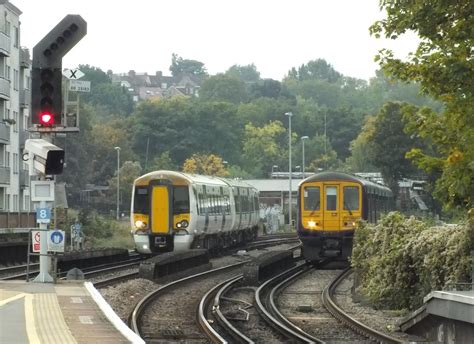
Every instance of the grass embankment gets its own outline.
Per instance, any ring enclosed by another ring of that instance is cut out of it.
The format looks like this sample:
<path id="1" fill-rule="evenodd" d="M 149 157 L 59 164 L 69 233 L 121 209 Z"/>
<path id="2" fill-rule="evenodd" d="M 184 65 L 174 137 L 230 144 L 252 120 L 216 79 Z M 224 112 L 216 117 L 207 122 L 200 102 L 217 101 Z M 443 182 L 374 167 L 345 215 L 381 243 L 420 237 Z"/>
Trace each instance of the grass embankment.
<path id="1" fill-rule="evenodd" d="M 356 232 L 352 257 L 352 265 L 355 269 L 360 282 L 357 291 L 374 305 L 381 308 L 414 310 L 421 305 L 424 297 L 432 290 L 441 290 L 449 284 L 470 282 L 471 266 L 470 251 L 473 247 L 473 236 L 474 228 L 467 223 L 462 223 L 456 226 L 440 226 L 432 227 L 412 217 L 407 219 L 399 213 L 393 212 L 384 217 L 377 225 L 362 224 Z"/>

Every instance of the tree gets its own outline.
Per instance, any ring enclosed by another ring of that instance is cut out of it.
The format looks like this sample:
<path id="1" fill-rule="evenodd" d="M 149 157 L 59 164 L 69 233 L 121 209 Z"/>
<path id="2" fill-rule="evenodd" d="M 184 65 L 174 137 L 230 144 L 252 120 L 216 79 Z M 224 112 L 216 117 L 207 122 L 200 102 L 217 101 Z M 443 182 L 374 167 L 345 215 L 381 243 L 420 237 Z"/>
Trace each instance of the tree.
<path id="1" fill-rule="evenodd" d="M 384 106 L 376 117 L 372 126 L 367 126 L 366 129 L 371 130 L 367 135 L 367 139 L 370 143 L 371 147 L 370 152 L 373 152 L 373 164 L 378 167 L 386 183 L 388 184 L 395 196 L 398 195 L 398 181 L 405 177 L 411 177 L 418 173 L 411 161 L 406 158 L 406 154 L 414 147 L 422 147 L 420 140 L 407 135 L 404 131 L 403 108 L 413 108 L 413 106 L 400 103 L 390 102 L 384 105 Z"/>
<path id="2" fill-rule="evenodd" d="M 225 168 L 222 158 L 216 155 L 212 154 L 209 155 L 205 154 L 201 154 L 197 153 L 199 154 L 194 154 L 184 162 L 183 167 L 183 172 L 188 173 L 200 174 L 204 175 L 225 177 L 229 175 Z"/>
<path id="3" fill-rule="evenodd" d="M 354 172 L 373 172 L 378 170 L 374 164 L 375 159 L 374 154 L 373 147 L 369 140 L 370 134 L 371 136 L 374 131 L 375 122 L 376 116 L 371 116 L 367 118 L 362 130 L 356 139 L 352 141 L 350 147 L 351 155 L 346 161 L 346 165 L 349 171 Z"/>
<path id="4" fill-rule="evenodd" d="M 139 162 L 125 161 L 120 168 L 120 183 L 119 187 L 121 208 L 122 210 L 130 208 L 131 200 L 132 186 L 134 182 L 142 173 L 142 169 Z M 116 195 L 117 185 L 117 174 L 108 181 L 109 188 L 108 192 L 110 203 L 114 203 Z"/>
<path id="5" fill-rule="evenodd" d="M 300 81 L 309 80 L 323 80 L 327 81 L 331 83 L 337 82 L 343 75 L 338 72 L 328 63 L 323 59 L 317 59 L 310 61 L 306 64 L 301 65 L 297 70 L 293 67 L 288 73 L 288 78 L 295 79 Z"/>
<path id="6" fill-rule="evenodd" d="M 238 79 L 245 83 L 254 83 L 260 80 L 260 72 L 258 72 L 256 67 L 253 63 L 245 66 L 238 65 L 234 65 L 232 66 L 225 72 L 226 75 L 237 78 Z"/>
<path id="7" fill-rule="evenodd" d="M 474 69 L 473 65 L 474 21 L 474 3 L 470 1 L 418 1 L 396 2 L 385 0 L 380 2 L 381 8 L 386 10 L 387 17 L 371 26 L 371 33 L 378 37 L 382 35 L 391 39 L 398 39 L 408 31 L 416 32 L 421 39 L 415 52 L 411 53 L 405 62 L 394 56 L 393 52 L 383 48 L 376 57 L 385 73 L 390 76 L 405 81 L 415 81 L 419 83 L 423 92 L 442 102 L 445 110 L 440 114 L 426 108 L 408 112 L 407 117 L 410 129 L 419 136 L 431 140 L 441 157 L 436 156 L 420 149 L 412 151 L 410 155 L 419 166 L 427 171 L 438 171 L 442 174 L 436 185 L 435 194 L 446 206 L 468 208 L 474 207 L 474 138 L 474 117 L 471 112 L 474 107 Z"/>
<path id="8" fill-rule="evenodd" d="M 237 104 L 246 101 L 248 97 L 245 88 L 244 82 L 233 76 L 225 74 L 218 74 L 205 80 L 202 85 L 199 92 L 200 98 L 204 101 L 224 101 Z"/>
<path id="9" fill-rule="evenodd" d="M 160 155 L 159 156 L 154 158 L 150 165 L 145 167 L 145 172 L 155 171 L 158 170 L 176 170 L 177 168 L 176 164 L 173 161 L 170 157 L 170 153 L 169 151 L 165 151 Z"/>
<path id="10" fill-rule="evenodd" d="M 248 171 L 252 171 L 257 176 L 263 176 L 265 171 L 270 171 L 272 165 L 279 165 L 283 166 L 284 158 L 287 154 L 283 148 L 287 138 L 285 134 L 286 130 L 283 126 L 282 122 L 278 121 L 272 121 L 262 127 L 255 127 L 252 123 L 248 123 L 245 127 L 245 134 L 243 146 L 243 157 Z"/>
<path id="11" fill-rule="evenodd" d="M 202 62 L 196 60 L 184 59 L 173 52 L 172 57 L 172 63 L 169 69 L 174 77 L 184 74 L 192 75 L 200 77 L 204 77 L 208 75 L 207 71 Z"/>

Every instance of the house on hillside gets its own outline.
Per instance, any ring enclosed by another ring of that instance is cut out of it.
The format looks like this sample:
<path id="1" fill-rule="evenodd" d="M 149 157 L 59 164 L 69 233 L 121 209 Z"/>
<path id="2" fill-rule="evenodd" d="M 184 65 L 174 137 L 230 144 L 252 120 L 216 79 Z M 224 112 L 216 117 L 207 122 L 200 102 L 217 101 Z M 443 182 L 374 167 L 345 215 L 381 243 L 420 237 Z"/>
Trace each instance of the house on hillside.
<path id="1" fill-rule="evenodd" d="M 150 99 L 155 99 L 168 98 L 178 96 L 193 96 L 197 97 L 199 94 L 199 89 L 202 83 L 203 79 L 194 75 L 182 74 L 175 77 L 173 76 L 163 76 L 162 72 L 158 71 L 153 75 L 149 75 L 146 73 L 137 73 L 133 70 L 131 70 L 127 73 L 119 74 L 112 74 L 112 82 L 117 83 L 126 88 L 132 96 L 135 101 Z"/>

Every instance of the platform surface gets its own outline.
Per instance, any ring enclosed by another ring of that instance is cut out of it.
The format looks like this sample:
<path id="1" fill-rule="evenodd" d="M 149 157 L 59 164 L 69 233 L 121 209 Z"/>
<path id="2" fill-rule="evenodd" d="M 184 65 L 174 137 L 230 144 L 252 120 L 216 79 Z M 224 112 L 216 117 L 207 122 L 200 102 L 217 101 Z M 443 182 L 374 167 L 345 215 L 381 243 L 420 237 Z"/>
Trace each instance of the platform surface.
<path id="1" fill-rule="evenodd" d="M 60 344 L 73 343 L 140 343 L 141 339 L 133 334 L 120 320 L 105 302 L 91 284 L 86 282 L 39 283 L 20 281 L 0 281 L 0 343 L 43 343 L 47 344 L 54 343 Z"/>

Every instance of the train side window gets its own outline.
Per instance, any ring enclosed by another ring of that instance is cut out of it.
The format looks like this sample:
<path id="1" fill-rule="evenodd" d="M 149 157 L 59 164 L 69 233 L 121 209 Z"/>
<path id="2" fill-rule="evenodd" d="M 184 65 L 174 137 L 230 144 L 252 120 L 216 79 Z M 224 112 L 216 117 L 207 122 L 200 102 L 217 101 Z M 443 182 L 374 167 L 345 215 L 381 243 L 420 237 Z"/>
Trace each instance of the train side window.
<path id="1" fill-rule="evenodd" d="M 335 186 L 326 186 L 325 190 L 326 196 L 326 210 L 330 211 L 334 211 L 337 210 L 337 187 Z"/>
<path id="2" fill-rule="evenodd" d="M 304 210 L 307 211 L 313 211 L 320 210 L 320 187 L 309 186 L 304 188 Z"/>
<path id="3" fill-rule="evenodd" d="M 351 211 L 358 210 L 359 208 L 359 188 L 356 186 L 345 186 L 343 190 L 343 209 L 346 210 Z"/>

